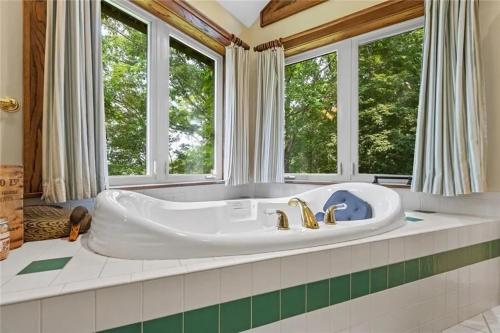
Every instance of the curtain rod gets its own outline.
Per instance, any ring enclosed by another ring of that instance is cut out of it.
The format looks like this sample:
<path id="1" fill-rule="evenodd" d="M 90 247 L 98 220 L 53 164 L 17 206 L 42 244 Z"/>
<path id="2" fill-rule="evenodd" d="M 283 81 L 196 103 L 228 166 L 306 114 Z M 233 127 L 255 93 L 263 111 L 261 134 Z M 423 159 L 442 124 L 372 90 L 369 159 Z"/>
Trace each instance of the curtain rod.
<path id="1" fill-rule="evenodd" d="M 254 47 L 254 51 L 259 52 L 261 52 L 271 48 L 282 47 L 283 45 L 282 39 L 280 38 L 275 40 L 274 40 L 264 43 L 258 45 Z"/>
<path id="2" fill-rule="evenodd" d="M 231 34 L 231 42 L 237 45 L 242 47 L 246 50 L 249 50 L 250 48 L 250 46 L 242 40 L 234 35 L 235 34 Z"/>

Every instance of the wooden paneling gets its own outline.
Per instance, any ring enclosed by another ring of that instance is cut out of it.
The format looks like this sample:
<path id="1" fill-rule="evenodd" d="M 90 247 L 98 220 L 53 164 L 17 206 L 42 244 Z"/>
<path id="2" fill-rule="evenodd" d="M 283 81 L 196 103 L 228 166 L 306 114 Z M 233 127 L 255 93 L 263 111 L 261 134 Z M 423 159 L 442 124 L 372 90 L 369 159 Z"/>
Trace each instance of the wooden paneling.
<path id="1" fill-rule="evenodd" d="M 9 166 L 5 165 L 0 167 L 0 217 L 6 217 L 8 221 L 10 236 L 10 249 L 14 249 L 20 247 L 23 243 L 23 179 L 23 166 Z"/>
<path id="2" fill-rule="evenodd" d="M 45 40 L 46 28 L 46 0 L 23 1 L 24 30 L 23 35 L 23 79 L 24 129 L 24 150 L 23 154 L 24 174 L 24 191 L 28 196 L 42 192 L 42 125 L 43 103 L 44 69 Z"/>
<path id="3" fill-rule="evenodd" d="M 231 34 L 188 4 L 184 1 L 180 0 L 132 0 L 132 2 L 166 22 L 212 49 L 221 55 L 225 55 L 225 47 L 231 43 Z"/>
<path id="4" fill-rule="evenodd" d="M 312 7 L 329 0 L 271 0 L 262 10 L 260 13 L 260 26 L 263 27 L 271 24 L 290 16 Z"/>
<path id="5" fill-rule="evenodd" d="M 390 0 L 322 25 L 284 38 L 282 39 L 285 49 L 285 55 L 289 56 L 300 53 L 362 34 L 424 15 L 424 4 L 423 0 Z"/>

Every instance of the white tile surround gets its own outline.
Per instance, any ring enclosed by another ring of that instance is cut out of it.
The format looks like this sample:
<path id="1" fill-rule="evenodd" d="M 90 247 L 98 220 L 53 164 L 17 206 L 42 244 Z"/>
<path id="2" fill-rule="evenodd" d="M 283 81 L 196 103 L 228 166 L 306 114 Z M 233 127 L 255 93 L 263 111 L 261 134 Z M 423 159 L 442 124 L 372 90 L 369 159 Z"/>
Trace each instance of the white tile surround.
<path id="1" fill-rule="evenodd" d="M 98 256 L 85 248 L 85 237 L 74 243 L 58 240 L 28 243 L 18 250 L 11 252 L 9 259 L 0 263 L 0 333 L 31 333 L 90 332 L 152 319 L 212 304 L 263 293 L 300 283 L 308 282 L 468 245 L 500 237 L 500 224 L 496 218 L 486 218 L 409 212 L 408 215 L 424 219 L 388 233 L 360 240 L 312 248 L 255 255 L 181 260 L 131 261 Z M 299 332 L 303 333 L 342 332 L 383 333 L 438 332 L 447 329 L 446 333 L 475 332 L 463 330 L 450 331 L 452 326 L 500 304 L 500 258 L 496 258 L 393 288 L 250 330 L 253 333 Z M 222 185 L 149 190 L 143 192 L 169 200 L 205 200 L 209 196 L 212 200 L 245 197 L 251 192 L 257 197 L 290 195 L 315 187 L 310 185 L 272 185 L 226 188 Z M 407 210 L 419 209 L 487 216 L 500 216 L 500 194 L 490 193 L 453 199 L 414 194 L 404 190 L 398 190 Z M 32 261 L 64 256 L 74 256 L 62 270 L 16 276 L 19 271 Z M 86 323 L 76 327 L 74 313 L 78 313 L 78 323 Z M 472 329 L 464 324 L 456 329 Z M 56 315 L 58 319 L 57 325 L 52 325 Z M 93 208 L 90 200 L 86 205 Z M 73 206 L 81 203 L 68 203 Z"/>
<path id="2" fill-rule="evenodd" d="M 1 262 L 1 333 L 46 332 L 51 333 L 68 332 L 67 328 L 74 320 L 74 311 L 79 312 L 79 320 L 86 323 L 74 332 L 90 332 L 147 320 L 209 305 L 282 288 L 413 257 L 464 246 L 500 237 L 500 224 L 498 219 L 409 212 L 408 215 L 425 219 L 385 234 L 364 239 L 326 246 L 256 255 L 180 260 L 130 261 L 103 257 L 92 253 L 82 246 L 82 238 L 74 243 L 58 240 L 27 243 L 21 249 L 12 252 L 8 260 Z M 377 293 L 301 315 L 255 329 L 250 332 L 341 332 L 346 329 L 350 332 L 394 333 L 405 332 L 438 332 L 497 305 L 500 301 L 500 257 Z M 16 276 L 15 274 L 33 260 L 47 257 L 46 253 L 74 254 L 73 258 L 62 270 Z M 24 322 L 13 332 L 7 329 L 19 321 Z M 57 315 L 60 323 L 53 327 L 50 321 Z M 113 273 L 104 274 L 117 265 L 123 265 Z M 26 281 L 30 275 L 43 277 Z"/>

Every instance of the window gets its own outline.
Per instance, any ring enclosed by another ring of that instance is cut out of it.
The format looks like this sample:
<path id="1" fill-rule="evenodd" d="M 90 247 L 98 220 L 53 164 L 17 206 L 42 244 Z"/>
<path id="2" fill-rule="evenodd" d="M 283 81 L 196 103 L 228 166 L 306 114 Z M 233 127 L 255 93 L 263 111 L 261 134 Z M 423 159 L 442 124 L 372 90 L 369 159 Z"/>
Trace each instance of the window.
<path id="1" fill-rule="evenodd" d="M 418 103 L 419 99 L 420 76 L 422 59 L 423 29 L 420 28 L 409 32 L 369 42 L 359 46 L 359 172 L 366 174 L 394 174 L 411 175 L 412 173 Z"/>
<path id="2" fill-rule="evenodd" d="M 116 9 L 103 1 L 102 12 L 102 47 L 104 94 L 107 140 L 108 172 L 110 176 L 143 175 L 148 174 L 147 141 L 147 113 L 148 91 L 148 25 Z"/>
<path id="3" fill-rule="evenodd" d="M 212 174 L 214 167 L 214 152 L 215 130 L 214 126 L 215 86 L 215 61 L 175 39 L 170 37 L 170 76 L 169 87 L 170 91 L 169 124 L 169 148 L 170 174 Z"/>
<path id="4" fill-rule="evenodd" d="M 108 157 L 108 170 L 111 185 L 127 185 L 143 183 L 221 179 L 222 151 L 221 115 L 222 109 L 222 57 L 148 13 L 128 2 L 108 1 L 102 3 L 102 45 L 104 81 L 106 130 Z"/>
<path id="5" fill-rule="evenodd" d="M 286 59 L 285 79 L 286 83 L 285 123 L 285 170 L 289 179 L 326 181 L 343 180 L 372 181 L 374 175 L 411 175 L 412 171 L 419 92 L 423 39 L 422 19 L 416 19 L 310 51 Z"/>
<path id="6" fill-rule="evenodd" d="M 304 173 L 308 174 L 323 173 L 335 174 L 337 169 L 337 52 L 327 54 L 286 66 L 285 74 L 286 80 L 285 121 L 285 173 Z"/>

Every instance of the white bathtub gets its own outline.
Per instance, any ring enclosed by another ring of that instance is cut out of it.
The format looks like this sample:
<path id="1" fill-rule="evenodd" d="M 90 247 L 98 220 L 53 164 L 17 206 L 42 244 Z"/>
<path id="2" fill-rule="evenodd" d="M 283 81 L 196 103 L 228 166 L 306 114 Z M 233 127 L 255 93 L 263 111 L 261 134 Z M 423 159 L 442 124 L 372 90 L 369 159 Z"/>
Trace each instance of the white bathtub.
<path id="1" fill-rule="evenodd" d="M 336 225 L 327 225 L 320 222 L 320 229 L 307 229 L 302 226 L 299 208 L 288 206 L 289 197 L 266 199 L 253 199 L 195 202 L 176 202 L 161 200 L 133 192 L 114 190 L 103 191 L 97 198 L 94 215 L 88 240 L 88 246 L 97 253 L 113 257 L 129 259 L 177 259 L 249 254 L 309 247 L 329 244 L 371 236 L 389 231 L 405 224 L 400 196 L 394 191 L 385 187 L 363 183 L 346 183 L 322 187 L 296 195 L 307 202 L 313 213 L 321 211 L 327 199 L 337 190 L 347 190 L 372 205 L 373 218 L 356 221 L 341 221 Z M 277 215 L 266 214 L 271 209 L 283 210 L 288 215 L 290 230 L 277 230 Z"/>

